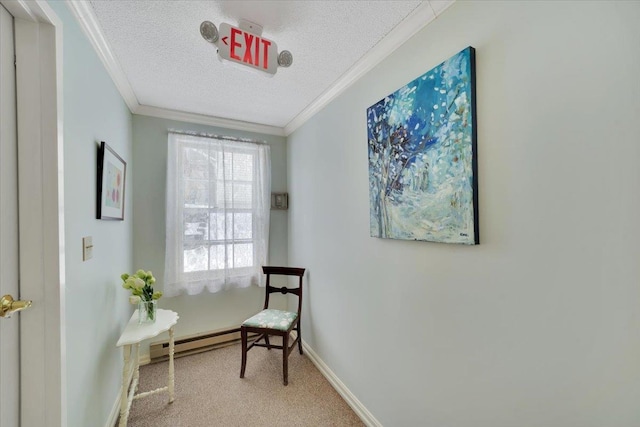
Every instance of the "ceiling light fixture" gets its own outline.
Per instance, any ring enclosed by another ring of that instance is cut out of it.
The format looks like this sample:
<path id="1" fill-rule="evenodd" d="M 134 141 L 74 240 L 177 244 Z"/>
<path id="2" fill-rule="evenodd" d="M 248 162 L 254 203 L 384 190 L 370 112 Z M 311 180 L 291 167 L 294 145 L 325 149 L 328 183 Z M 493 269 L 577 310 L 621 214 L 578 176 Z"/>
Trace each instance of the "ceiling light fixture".
<path id="1" fill-rule="evenodd" d="M 208 21 L 204 21 L 200 26 L 200 32 L 203 38 L 207 41 L 214 44 L 218 41 L 219 35 L 218 31 L 216 27 L 212 22 Z"/>
<path id="2" fill-rule="evenodd" d="M 208 42 L 216 45 L 219 59 L 224 62 L 236 63 L 273 75 L 277 72 L 277 67 L 290 67 L 293 62 L 293 54 L 286 49 L 277 54 L 277 44 L 273 41 L 261 37 L 262 29 L 260 25 L 247 21 L 241 20 L 238 27 L 225 23 L 220 24 L 220 30 L 211 21 L 203 21 L 200 26 L 201 36 Z"/>
<path id="3" fill-rule="evenodd" d="M 293 61 L 293 57 L 290 51 L 286 50 L 284 50 L 279 53 L 278 58 L 278 65 L 282 67 L 288 67 L 292 65 Z"/>

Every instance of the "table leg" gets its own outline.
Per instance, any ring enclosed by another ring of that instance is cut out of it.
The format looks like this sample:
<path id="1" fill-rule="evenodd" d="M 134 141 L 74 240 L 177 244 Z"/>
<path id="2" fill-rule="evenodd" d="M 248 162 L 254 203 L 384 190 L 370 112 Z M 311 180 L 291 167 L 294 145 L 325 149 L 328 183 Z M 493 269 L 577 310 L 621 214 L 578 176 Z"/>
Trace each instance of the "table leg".
<path id="1" fill-rule="evenodd" d="M 174 330 L 172 326 L 169 330 L 169 382 L 168 386 L 169 396 L 169 403 L 172 403 L 174 400 Z"/>
<path id="2" fill-rule="evenodd" d="M 122 383 L 120 405 L 120 416 L 119 427 L 127 427 L 128 411 L 128 387 L 127 380 L 129 368 L 131 352 L 131 345 L 125 345 L 123 348 L 123 354 L 124 362 Z"/>
<path id="3" fill-rule="evenodd" d="M 135 352 L 135 356 L 134 360 L 135 364 L 134 383 L 136 384 L 135 390 L 131 391 L 134 395 L 138 389 L 139 385 L 139 369 L 140 365 L 139 362 L 139 358 L 140 342 L 138 342 L 139 343 L 136 343 Z"/>

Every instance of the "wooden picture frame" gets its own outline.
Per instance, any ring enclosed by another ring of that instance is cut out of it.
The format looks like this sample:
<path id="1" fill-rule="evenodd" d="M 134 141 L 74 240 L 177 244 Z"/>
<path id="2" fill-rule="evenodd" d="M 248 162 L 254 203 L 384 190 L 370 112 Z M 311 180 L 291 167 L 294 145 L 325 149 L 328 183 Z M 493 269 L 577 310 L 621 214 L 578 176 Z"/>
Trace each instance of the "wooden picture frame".
<path id="1" fill-rule="evenodd" d="M 106 142 L 101 141 L 98 152 L 97 163 L 97 203 L 96 218 L 104 220 L 124 220 L 125 191 L 126 185 L 126 163 Z"/>
<path id="2" fill-rule="evenodd" d="M 288 208 L 288 193 L 271 193 L 271 209 L 274 210 L 287 210 Z"/>

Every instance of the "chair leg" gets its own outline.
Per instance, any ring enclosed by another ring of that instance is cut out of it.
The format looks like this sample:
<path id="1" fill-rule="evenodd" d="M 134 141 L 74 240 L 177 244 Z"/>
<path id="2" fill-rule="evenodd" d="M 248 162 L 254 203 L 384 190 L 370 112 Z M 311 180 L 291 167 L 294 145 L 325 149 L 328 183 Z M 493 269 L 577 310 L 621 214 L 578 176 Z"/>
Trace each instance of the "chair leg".
<path id="1" fill-rule="evenodd" d="M 242 351 L 242 358 L 241 367 L 240 378 L 244 378 L 246 365 L 247 353 L 247 332 L 245 328 L 241 328 Z"/>
<path id="2" fill-rule="evenodd" d="M 285 386 L 288 385 L 288 366 L 289 344 L 289 333 L 286 333 L 283 337 L 283 377 L 284 381 L 283 381 Z"/>
<path id="3" fill-rule="evenodd" d="M 297 328 L 298 346 L 300 355 L 304 354 L 303 353 L 302 345 L 301 330 L 300 320 L 298 320 Z"/>
<path id="4" fill-rule="evenodd" d="M 271 350 L 271 348 L 269 340 L 269 337 L 266 333 L 264 336 L 268 351 L 269 350 Z"/>

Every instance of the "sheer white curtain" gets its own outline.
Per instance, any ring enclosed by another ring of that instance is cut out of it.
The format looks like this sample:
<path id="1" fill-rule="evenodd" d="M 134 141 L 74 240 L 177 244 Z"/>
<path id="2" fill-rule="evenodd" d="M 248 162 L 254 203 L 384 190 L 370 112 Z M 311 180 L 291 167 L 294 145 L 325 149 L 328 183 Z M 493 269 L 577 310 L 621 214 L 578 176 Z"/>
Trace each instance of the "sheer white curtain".
<path id="1" fill-rule="evenodd" d="M 183 294 L 196 295 L 207 289 L 210 293 L 234 287 L 245 287 L 261 284 L 261 266 L 266 263 L 269 237 L 270 202 L 270 147 L 266 144 L 232 141 L 215 137 L 187 135 L 169 132 L 168 143 L 166 214 L 166 239 L 164 291 L 167 296 Z"/>

